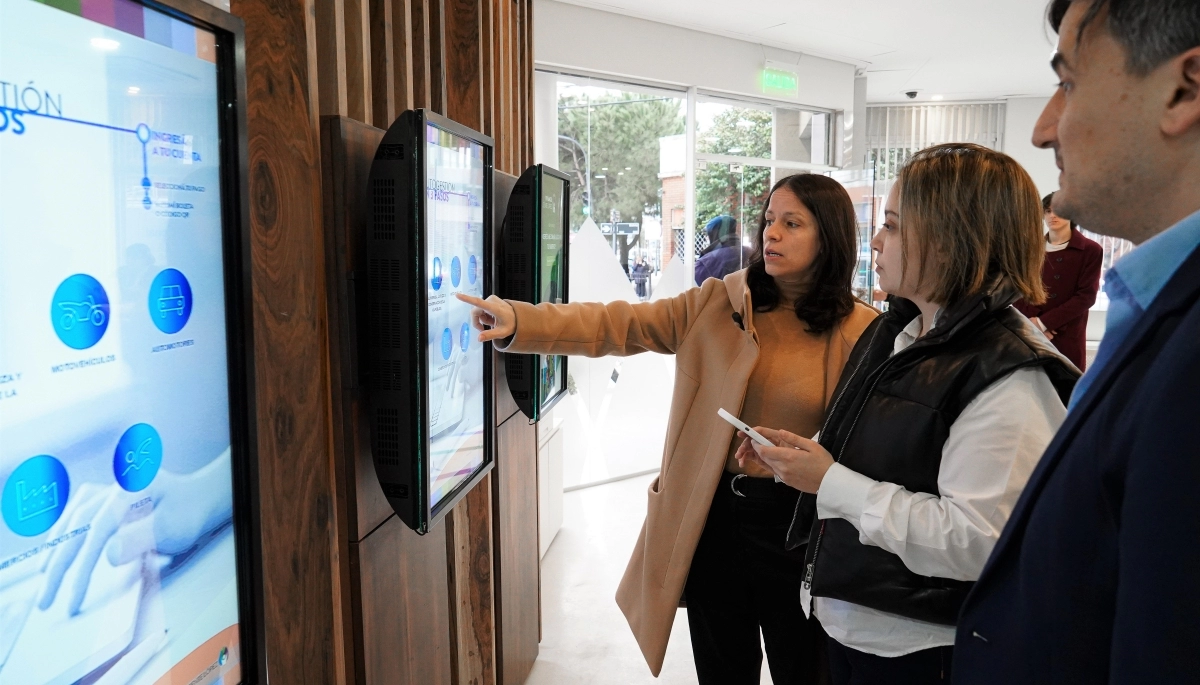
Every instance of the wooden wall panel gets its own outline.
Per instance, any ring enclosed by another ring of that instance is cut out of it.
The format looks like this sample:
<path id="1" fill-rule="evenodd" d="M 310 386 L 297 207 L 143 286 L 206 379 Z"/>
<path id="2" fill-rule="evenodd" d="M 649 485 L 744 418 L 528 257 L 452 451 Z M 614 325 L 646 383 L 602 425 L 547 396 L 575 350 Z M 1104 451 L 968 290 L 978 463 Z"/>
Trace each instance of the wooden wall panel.
<path id="1" fill-rule="evenodd" d="M 447 569 L 446 526 L 440 526 L 424 536 L 418 536 L 394 516 L 361 543 L 355 543 L 362 581 L 362 622 L 367 629 L 363 646 L 365 685 L 452 685 L 457 682 L 453 677 L 451 663 L 451 626 L 446 605 Z"/>
<path id="2" fill-rule="evenodd" d="M 498 665 L 497 685 L 521 685 L 528 676 L 538 655 L 540 616 L 540 568 L 538 534 L 538 489 L 536 428 L 528 424 L 523 414 L 517 414 L 499 428 L 497 435 L 498 450 L 502 457 L 492 475 L 493 485 L 495 536 L 496 633 Z"/>
<path id="3" fill-rule="evenodd" d="M 273 683 L 357 685 L 517 685 L 537 649 L 527 638 L 537 610 L 527 585 L 538 574 L 525 553 L 526 532 L 537 546 L 536 496 L 517 502 L 523 464 L 536 455 L 532 429 L 518 414 L 498 440 L 497 467 L 429 536 L 416 537 L 391 512 L 376 481 L 358 395 L 354 332 L 355 231 L 361 225 L 365 182 L 372 154 L 384 129 L 402 110 L 425 106 L 494 136 L 497 141 L 496 169 L 519 175 L 531 157 L 529 0 L 233 0 L 233 12 L 246 20 L 251 217 L 263 551 L 265 646 Z M 515 412 L 497 368 L 498 423 Z"/>
<path id="4" fill-rule="evenodd" d="M 333 589 L 332 513 L 334 502 L 330 463 L 330 421 L 327 385 L 323 250 L 321 232 L 319 144 L 317 134 L 318 95 L 315 8 L 312 0 L 232 0 L 232 10 L 246 25 L 247 115 L 251 247 L 257 407 L 265 647 L 272 683 L 325 685 L 336 682 L 334 615 L 340 610 Z"/>
<path id="5" fill-rule="evenodd" d="M 360 372 L 358 364 L 356 306 L 363 296 L 355 287 L 357 275 L 365 272 L 361 264 L 362 247 L 359 229 L 365 219 L 367 181 L 375 151 L 384 134 L 383 130 L 342 117 L 322 117 L 323 189 L 330 340 L 330 387 L 335 453 L 335 479 L 339 488 L 339 502 L 345 506 L 343 517 L 350 541 L 361 541 L 394 513 L 382 492 L 375 472 L 370 445 L 369 423 L 359 382 Z"/>

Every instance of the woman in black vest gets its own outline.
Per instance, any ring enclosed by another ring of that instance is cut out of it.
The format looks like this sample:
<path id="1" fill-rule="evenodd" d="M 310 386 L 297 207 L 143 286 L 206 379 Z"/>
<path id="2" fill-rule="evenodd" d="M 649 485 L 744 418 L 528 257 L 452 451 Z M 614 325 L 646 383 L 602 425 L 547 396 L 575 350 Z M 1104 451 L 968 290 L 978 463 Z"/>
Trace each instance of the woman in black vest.
<path id="1" fill-rule="evenodd" d="M 1043 301 L 1041 209 L 1036 189 L 1026 172 L 1008 156 L 974 145 L 950 144 L 919 151 L 902 170 L 886 205 L 886 222 L 873 239 L 880 287 L 890 295 L 888 310 L 863 333 L 846 367 L 817 442 L 782 431 L 759 428 L 778 448 L 743 445 L 738 458 L 763 462 L 783 481 L 804 493 L 789 533 L 789 547 L 809 543 L 800 601 L 807 612 L 811 606 L 828 634 L 834 685 L 949 683 L 954 627 L 960 606 L 985 562 L 1034 467 L 1063 419 L 1078 372 L 1011 303 L 1022 297 L 1031 302 Z"/>

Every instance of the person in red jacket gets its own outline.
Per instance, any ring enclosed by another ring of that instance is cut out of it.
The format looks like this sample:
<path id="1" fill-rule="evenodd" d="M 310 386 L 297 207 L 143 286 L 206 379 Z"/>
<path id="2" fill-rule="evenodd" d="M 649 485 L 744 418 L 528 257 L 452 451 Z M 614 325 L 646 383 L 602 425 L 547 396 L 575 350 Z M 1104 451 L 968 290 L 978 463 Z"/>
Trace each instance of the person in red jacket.
<path id="1" fill-rule="evenodd" d="M 1083 235 L 1073 222 L 1056 215 L 1052 207 L 1054 192 L 1043 199 L 1044 220 L 1047 228 L 1045 261 L 1043 265 L 1042 276 L 1048 295 L 1044 305 L 1031 305 L 1022 300 L 1015 304 L 1016 308 L 1032 320 L 1047 336 L 1059 351 L 1081 370 L 1086 370 L 1086 334 L 1089 310 L 1095 302 L 1098 293 L 1103 259 L 1103 247 Z"/>

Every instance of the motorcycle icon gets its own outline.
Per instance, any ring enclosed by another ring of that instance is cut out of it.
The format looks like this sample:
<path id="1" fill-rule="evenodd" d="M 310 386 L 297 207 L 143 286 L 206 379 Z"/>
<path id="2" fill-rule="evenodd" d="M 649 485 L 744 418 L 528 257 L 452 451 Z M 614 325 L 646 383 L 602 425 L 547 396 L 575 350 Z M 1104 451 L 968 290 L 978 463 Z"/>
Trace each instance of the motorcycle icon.
<path id="1" fill-rule="evenodd" d="M 105 325 L 107 314 L 104 310 L 102 305 L 97 305 L 93 296 L 88 295 L 85 302 L 60 302 L 59 307 L 64 311 L 60 321 L 61 326 L 64 331 L 71 330 L 77 322 L 89 322 L 96 327 L 101 327 Z"/>

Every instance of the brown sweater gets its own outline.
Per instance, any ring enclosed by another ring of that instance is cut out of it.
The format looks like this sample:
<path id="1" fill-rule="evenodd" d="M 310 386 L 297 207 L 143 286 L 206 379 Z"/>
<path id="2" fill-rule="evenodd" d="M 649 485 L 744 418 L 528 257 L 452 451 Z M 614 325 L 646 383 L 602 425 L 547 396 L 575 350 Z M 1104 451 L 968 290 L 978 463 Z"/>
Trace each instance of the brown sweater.
<path id="1" fill-rule="evenodd" d="M 754 319 L 760 350 L 758 360 L 750 376 L 739 418 L 751 425 L 785 430 L 804 437 L 811 437 L 819 430 L 825 408 L 825 399 L 828 393 L 827 362 L 831 340 L 830 331 L 817 335 L 807 332 L 807 324 L 797 318 L 793 308 L 784 304 L 769 312 L 755 312 Z M 743 469 L 733 457 L 742 441 L 734 434 L 726 464 L 727 471 L 766 478 L 770 473 Z"/>

